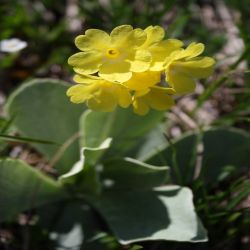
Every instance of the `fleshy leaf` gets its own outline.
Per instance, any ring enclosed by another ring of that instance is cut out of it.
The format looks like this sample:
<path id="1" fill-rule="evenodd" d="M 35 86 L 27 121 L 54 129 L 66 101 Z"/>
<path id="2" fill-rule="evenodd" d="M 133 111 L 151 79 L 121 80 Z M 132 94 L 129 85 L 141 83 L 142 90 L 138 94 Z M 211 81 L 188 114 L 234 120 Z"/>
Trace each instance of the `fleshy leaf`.
<path id="1" fill-rule="evenodd" d="M 13 118 L 13 124 L 17 129 L 21 136 L 35 139 L 55 142 L 58 145 L 49 145 L 33 143 L 33 146 L 49 160 L 57 153 L 62 144 L 74 137 L 78 131 L 78 121 L 81 114 L 84 110 L 84 106 L 78 106 L 71 103 L 70 102 L 65 94 L 69 85 L 64 82 L 50 79 L 36 79 L 24 84 L 13 93 L 10 97 L 7 104 L 7 111 L 10 117 Z M 61 173 L 67 172 L 79 158 L 79 148 L 77 140 L 74 140 L 64 151 L 56 165 L 57 170 Z"/>
<path id="2" fill-rule="evenodd" d="M 48 203 L 53 202 L 67 198 L 67 194 L 59 183 L 41 173 L 30 166 L 21 161 L 17 160 L 9 159 L 0 160 L 0 221 L 11 219 L 19 213 L 32 208 Z"/>
<path id="3" fill-rule="evenodd" d="M 101 196 L 89 197 L 89 200 L 106 221 L 108 225 L 121 244 L 129 244 L 135 242 L 153 240 L 163 240 L 189 242 L 200 242 L 207 241 L 207 237 L 206 232 L 195 212 L 192 200 L 192 193 L 190 189 L 177 186 L 167 186 L 148 191 L 143 190 L 122 192 L 108 191 Z"/>
<path id="4" fill-rule="evenodd" d="M 108 138 L 99 145 L 99 147 L 93 148 L 87 147 L 83 147 L 81 151 L 81 160 L 76 163 L 75 164 L 69 172 L 61 176 L 60 175 L 60 180 L 64 183 L 70 184 L 77 183 L 78 191 L 80 191 L 99 192 L 101 187 L 100 184 L 98 176 L 98 171 L 96 171 L 96 165 L 99 159 L 110 146 L 112 139 Z"/>
<path id="5" fill-rule="evenodd" d="M 104 188 L 106 184 L 108 188 L 117 189 L 149 189 L 160 186 L 167 183 L 166 182 L 168 179 L 168 172 L 169 168 L 165 166 L 158 167 L 150 165 L 132 158 L 123 158 L 125 159 L 120 159 L 108 161 L 109 162 L 104 163 L 103 170 L 100 174 L 100 178 L 103 183 Z"/>
<path id="6" fill-rule="evenodd" d="M 84 202 L 79 200 L 75 201 L 70 201 L 66 201 L 58 202 L 48 206 L 43 206 L 37 210 L 37 214 L 39 217 L 38 226 L 50 232 L 57 249 L 58 250 L 72 249 L 77 250 L 83 249 L 86 250 L 107 250 L 104 244 L 102 244 L 96 238 L 97 232 L 101 232 L 101 226 L 98 219 L 92 208 Z"/>
<path id="7" fill-rule="evenodd" d="M 203 137 L 204 151 L 201 174 L 204 179 L 211 181 L 215 180 L 222 172 L 224 167 L 230 165 L 242 170 L 245 168 L 249 167 L 250 157 L 250 134 L 242 130 L 238 129 L 230 128 L 228 129 L 222 128 L 218 129 L 210 130 L 205 132 Z"/>
<path id="8" fill-rule="evenodd" d="M 88 111 L 84 113 L 80 120 L 81 142 L 81 146 L 93 147 L 97 147 L 104 140 L 110 136 L 113 140 L 112 145 L 109 151 L 112 156 L 116 156 L 122 155 L 126 152 L 127 153 L 133 149 L 138 143 L 138 138 L 140 138 L 152 129 L 162 119 L 164 114 L 161 112 L 152 111 L 147 115 L 143 117 L 140 117 L 133 113 L 131 109 L 124 109 L 118 108 L 117 110 L 111 113 L 91 112 Z"/>
<path id="9" fill-rule="evenodd" d="M 176 162 L 182 174 L 183 183 L 189 184 L 192 181 L 194 176 L 197 157 L 197 148 L 199 144 L 203 146 L 203 152 L 201 158 L 201 173 L 200 177 L 207 181 L 215 181 L 223 171 L 223 167 L 230 165 L 242 169 L 249 165 L 250 157 L 250 135 L 243 130 L 230 128 L 220 128 L 204 131 L 202 135 L 194 134 L 186 134 L 171 143 L 173 145 L 167 145 L 151 155 L 143 159 L 150 164 L 162 165 L 164 164 L 172 167 Z"/>
<path id="10" fill-rule="evenodd" d="M 169 144 L 164 136 L 165 124 L 160 124 L 146 135 L 142 140 L 136 151 L 135 156 L 135 158 L 141 161 L 144 161 L 144 159 L 147 159 L 154 155 L 158 153 Z M 161 162 L 161 166 L 162 165 L 166 163 Z"/>

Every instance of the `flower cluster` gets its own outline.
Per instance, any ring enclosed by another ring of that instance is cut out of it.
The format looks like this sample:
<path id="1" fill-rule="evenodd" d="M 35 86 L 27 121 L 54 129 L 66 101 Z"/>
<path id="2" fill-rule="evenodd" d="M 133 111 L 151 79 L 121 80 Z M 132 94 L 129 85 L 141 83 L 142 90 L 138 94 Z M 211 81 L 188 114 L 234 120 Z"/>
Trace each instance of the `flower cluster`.
<path id="1" fill-rule="evenodd" d="M 135 113 L 142 115 L 146 114 L 150 108 L 158 110 L 165 110 L 174 105 L 173 95 L 178 93 L 178 95 L 194 91 L 195 87 L 195 80 L 199 78 L 205 78 L 212 74 L 214 62 L 212 58 L 198 56 L 204 51 L 204 45 L 200 43 L 191 43 L 187 48 L 183 48 L 183 44 L 180 40 L 174 39 L 164 39 L 165 35 L 164 29 L 159 26 L 149 26 L 144 30 L 127 25 L 123 25 L 117 27 L 109 34 L 101 30 L 95 29 L 88 29 L 84 35 L 76 36 L 75 45 L 82 51 L 71 56 L 68 61 L 75 72 L 74 81 L 78 84 L 68 89 L 67 94 L 73 103 L 81 103 L 86 102 L 87 106 L 91 109 L 99 111 L 111 111 L 115 109 L 117 105 L 126 108 L 132 105 Z"/>

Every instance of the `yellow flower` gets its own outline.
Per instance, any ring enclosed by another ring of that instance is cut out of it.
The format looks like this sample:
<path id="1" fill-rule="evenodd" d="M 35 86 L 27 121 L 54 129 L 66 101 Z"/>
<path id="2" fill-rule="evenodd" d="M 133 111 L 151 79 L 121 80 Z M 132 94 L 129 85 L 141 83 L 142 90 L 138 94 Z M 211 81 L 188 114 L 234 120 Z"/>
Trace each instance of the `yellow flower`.
<path id="1" fill-rule="evenodd" d="M 120 84 L 116 83 L 109 82 L 98 77 L 93 76 L 79 75 L 75 75 L 74 79 L 78 84 L 73 86 L 68 89 L 67 94 L 70 97 L 70 101 L 74 103 L 82 103 L 86 102 L 87 106 L 91 109 L 96 111 L 100 111 L 109 112 L 114 110 L 118 105 L 124 108 L 126 108 L 131 104 L 132 100 L 131 96 L 127 88 Z"/>
<path id="2" fill-rule="evenodd" d="M 200 43 L 191 43 L 186 49 L 182 48 L 183 43 L 176 39 L 164 39 L 165 35 L 164 29 L 159 26 L 149 26 L 145 30 L 139 29 L 134 29 L 129 25 L 123 25 L 117 27 L 109 34 L 101 30 L 95 29 L 90 29 L 86 31 L 84 35 L 78 36 L 75 41 L 77 47 L 82 51 L 71 56 L 68 61 L 76 73 L 74 80 L 77 84 L 68 89 L 67 94 L 72 102 L 77 103 L 86 103 L 89 108 L 98 111 L 113 111 L 118 105 L 127 109 L 131 104 L 135 113 L 141 115 L 146 115 L 150 109 L 154 109 L 162 111 L 168 109 L 174 105 L 173 95 L 187 93 L 195 90 L 195 79 L 204 78 L 211 76 L 215 62 L 211 57 L 200 57 L 204 49 L 204 45 Z M 161 78 L 165 77 L 166 82 Z"/>
<path id="3" fill-rule="evenodd" d="M 195 80 L 201 78 L 206 78 L 211 75 L 213 71 L 213 67 L 215 63 L 214 59 L 210 57 L 197 57 L 202 53 L 204 49 L 204 45 L 201 43 L 192 43 L 185 49 L 181 49 L 173 52 L 170 56 L 166 58 L 165 62 L 166 76 L 166 80 L 169 84 L 169 85 L 175 89 L 176 93 L 182 94 L 194 91 L 196 86 Z"/>
<path id="4" fill-rule="evenodd" d="M 148 113 L 150 109 L 151 108 L 156 110 L 163 111 L 168 109 L 174 105 L 174 101 L 172 97 L 172 96 L 175 92 L 174 89 L 170 88 L 166 88 L 155 86 L 145 91 L 143 90 L 138 91 L 134 94 L 132 103 L 133 107 L 135 113 L 139 115 L 144 115 Z"/>
<path id="5" fill-rule="evenodd" d="M 115 82 L 113 81 L 124 82 L 130 79 L 132 75 L 132 72 L 141 72 L 145 71 L 149 68 L 151 61 L 151 56 L 149 52 L 143 48 L 139 49 L 139 47 L 144 43 L 147 38 L 147 34 L 141 29 L 133 29 L 133 27 L 129 25 L 123 25 L 117 27 L 109 34 L 101 30 L 95 29 L 90 29 L 85 32 L 85 35 L 77 36 L 75 42 L 76 46 L 82 51 L 73 55 L 69 58 L 68 63 L 73 66 L 76 73 L 83 74 L 89 74 L 98 73 L 99 76 L 108 81 Z"/>
<path id="6" fill-rule="evenodd" d="M 131 90 L 140 90 L 147 89 L 157 84 L 161 81 L 161 72 L 146 71 L 146 72 L 137 73 L 133 73 L 132 77 L 127 81 L 123 83 L 125 86 Z"/>
<path id="7" fill-rule="evenodd" d="M 168 57 L 171 53 L 180 48 L 183 46 L 183 42 L 179 40 L 175 39 L 171 39 L 163 40 L 165 36 L 165 32 L 163 28 L 159 26 L 150 26 L 143 30 L 147 33 L 147 38 L 140 48 L 149 51 L 151 55 L 152 59 L 151 65 L 150 66 L 150 70 L 153 71 L 160 71 L 164 70 L 164 65 L 166 57 Z"/>

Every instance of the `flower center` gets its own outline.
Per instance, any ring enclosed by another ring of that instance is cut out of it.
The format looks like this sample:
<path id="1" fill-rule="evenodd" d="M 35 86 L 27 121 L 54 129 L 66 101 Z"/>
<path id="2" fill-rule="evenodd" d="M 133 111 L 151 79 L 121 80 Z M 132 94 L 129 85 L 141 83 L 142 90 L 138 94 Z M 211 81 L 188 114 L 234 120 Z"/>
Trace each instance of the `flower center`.
<path id="1" fill-rule="evenodd" d="M 112 58 L 117 58 L 119 55 L 120 54 L 118 50 L 114 48 L 110 48 L 112 49 L 108 49 L 106 52 L 107 57 Z"/>

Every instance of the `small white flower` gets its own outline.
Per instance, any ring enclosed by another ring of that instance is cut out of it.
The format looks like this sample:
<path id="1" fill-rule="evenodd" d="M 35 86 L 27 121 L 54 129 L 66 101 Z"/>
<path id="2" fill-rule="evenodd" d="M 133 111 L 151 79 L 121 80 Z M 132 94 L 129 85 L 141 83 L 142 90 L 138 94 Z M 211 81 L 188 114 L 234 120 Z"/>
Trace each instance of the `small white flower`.
<path id="1" fill-rule="evenodd" d="M 26 46 L 27 48 L 27 42 L 21 40 L 17 38 L 10 38 L 12 39 L 7 39 L 0 41 L 0 51 L 4 52 L 13 53 L 17 52 L 25 48 Z"/>

